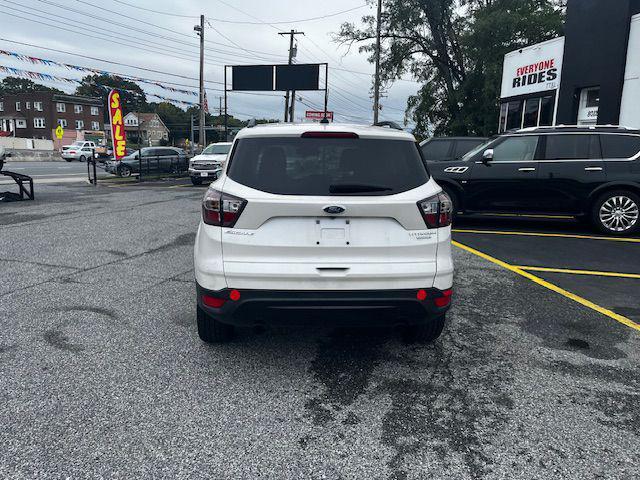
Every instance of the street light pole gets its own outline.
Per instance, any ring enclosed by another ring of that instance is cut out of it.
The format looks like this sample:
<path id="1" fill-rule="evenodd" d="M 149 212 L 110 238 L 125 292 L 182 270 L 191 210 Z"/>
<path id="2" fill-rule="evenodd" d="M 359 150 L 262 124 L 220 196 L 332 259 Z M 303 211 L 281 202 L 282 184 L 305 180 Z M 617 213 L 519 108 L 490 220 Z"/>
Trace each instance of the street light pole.
<path id="1" fill-rule="evenodd" d="M 204 15 L 200 15 L 200 25 L 194 26 L 194 29 L 200 37 L 200 71 L 199 84 L 200 90 L 199 94 L 200 112 L 199 142 L 202 148 L 206 148 L 205 118 L 205 100 L 204 77 L 204 23 L 205 19 Z"/>
<path id="2" fill-rule="evenodd" d="M 376 37 L 375 60 L 375 71 L 374 88 L 373 123 L 375 124 L 379 122 L 380 99 L 380 64 L 381 42 L 381 24 L 382 0 L 378 0 L 377 11 Z"/>

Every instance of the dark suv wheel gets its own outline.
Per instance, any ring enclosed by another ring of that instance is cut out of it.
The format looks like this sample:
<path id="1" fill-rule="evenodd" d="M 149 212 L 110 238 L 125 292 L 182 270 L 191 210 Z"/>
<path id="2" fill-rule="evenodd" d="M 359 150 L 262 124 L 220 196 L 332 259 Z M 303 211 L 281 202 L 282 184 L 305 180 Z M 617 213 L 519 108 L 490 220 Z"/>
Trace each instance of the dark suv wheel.
<path id="1" fill-rule="evenodd" d="M 593 205 L 591 215 L 592 221 L 600 231 L 613 235 L 629 235 L 637 232 L 640 228 L 640 197 L 636 194 L 630 191 L 624 190 L 613 190 L 605 193 L 597 198 Z"/>

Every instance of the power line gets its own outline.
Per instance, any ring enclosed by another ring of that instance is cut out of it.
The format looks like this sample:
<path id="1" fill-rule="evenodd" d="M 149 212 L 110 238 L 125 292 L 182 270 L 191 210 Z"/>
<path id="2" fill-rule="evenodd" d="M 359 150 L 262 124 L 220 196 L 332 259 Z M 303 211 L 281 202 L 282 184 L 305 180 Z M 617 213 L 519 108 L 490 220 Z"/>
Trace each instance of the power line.
<path id="1" fill-rule="evenodd" d="M 207 17 L 208 19 L 216 21 L 222 23 L 239 24 L 254 25 L 264 24 L 269 25 L 281 25 L 305 22 L 313 21 L 333 17 L 340 15 L 366 7 L 368 6 L 365 4 L 358 6 L 354 7 L 344 10 L 332 13 L 319 16 L 302 19 L 291 20 L 285 21 L 258 21 L 254 22 L 230 20 Z"/>
<path id="2" fill-rule="evenodd" d="M 119 0 L 112 0 L 115 2 L 121 4 L 126 5 L 130 7 L 135 8 L 149 12 L 173 17 L 186 18 L 190 18 L 195 19 L 199 18 L 199 15 L 183 15 L 177 14 L 173 12 L 167 12 L 159 11 L 142 7 Z"/>

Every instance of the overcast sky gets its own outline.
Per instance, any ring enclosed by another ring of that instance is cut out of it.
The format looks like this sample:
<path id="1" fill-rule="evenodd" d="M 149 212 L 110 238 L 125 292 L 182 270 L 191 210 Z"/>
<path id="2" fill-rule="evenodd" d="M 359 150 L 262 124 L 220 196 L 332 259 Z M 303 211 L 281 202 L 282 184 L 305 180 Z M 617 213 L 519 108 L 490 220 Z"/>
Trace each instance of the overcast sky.
<path id="1" fill-rule="evenodd" d="M 198 65 L 198 39 L 193 30 L 200 14 L 207 16 L 205 73 L 210 111 L 218 108 L 218 97 L 222 95 L 224 64 L 287 63 L 288 36 L 279 36 L 278 32 L 293 29 L 306 33 L 298 38 L 297 63 L 329 62 L 329 109 L 335 111 L 340 121 L 370 122 L 372 117 L 370 93 L 373 67 L 355 47 L 350 51 L 332 41 L 332 36 L 346 20 L 359 23 L 361 16 L 373 13 L 363 0 L 324 1 L 294 0 L 0 0 L 1 33 L 0 49 L 75 65 L 96 68 L 116 73 L 183 84 L 175 88 L 197 89 Z M 282 118 L 284 102 L 281 94 L 254 95 L 234 92 L 229 94 L 229 113 L 244 119 L 254 117 Z M 382 119 L 401 121 L 408 96 L 417 90 L 417 83 L 400 80 L 390 87 L 383 101 Z M 71 78 L 81 78 L 83 73 L 45 65 L 33 65 L 0 55 L 0 65 L 18 68 Z M 301 92 L 302 101 L 310 106 L 297 103 L 296 119 L 308 109 L 322 108 L 323 92 Z M 145 92 L 197 103 L 197 98 L 141 84 Z M 83 55 L 188 77 L 184 78 L 79 57 Z M 294 21 L 330 15 L 353 8 L 350 12 L 311 21 Z M 51 83 L 47 84 L 71 92 L 74 85 Z M 48 51 L 39 46 L 60 50 L 71 54 Z M 6 40 L 32 44 L 38 47 L 15 44 Z M 109 19 L 121 25 L 109 24 Z"/>

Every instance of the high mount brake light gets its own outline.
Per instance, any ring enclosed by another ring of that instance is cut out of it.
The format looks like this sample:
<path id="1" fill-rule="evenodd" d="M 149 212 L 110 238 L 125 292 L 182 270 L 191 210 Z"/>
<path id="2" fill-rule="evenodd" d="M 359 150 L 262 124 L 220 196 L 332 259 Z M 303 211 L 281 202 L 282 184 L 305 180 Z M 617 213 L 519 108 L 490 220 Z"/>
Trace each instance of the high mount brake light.
<path id="1" fill-rule="evenodd" d="M 202 208 L 203 222 L 209 225 L 227 227 L 234 227 L 247 203 L 247 200 L 214 190 L 209 190 L 203 199 Z"/>
<path id="2" fill-rule="evenodd" d="M 417 203 L 420 212 L 426 224 L 427 228 L 439 228 L 451 225 L 452 221 L 452 216 L 453 206 L 450 198 L 445 193 L 441 193 L 432 197 L 422 200 Z"/>
<path id="3" fill-rule="evenodd" d="M 351 132 L 336 132 L 314 131 L 308 131 L 310 132 L 305 132 L 300 136 L 303 138 L 324 138 L 347 139 L 357 139 L 359 138 L 358 134 Z"/>

